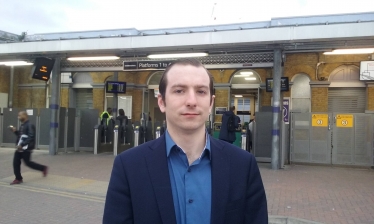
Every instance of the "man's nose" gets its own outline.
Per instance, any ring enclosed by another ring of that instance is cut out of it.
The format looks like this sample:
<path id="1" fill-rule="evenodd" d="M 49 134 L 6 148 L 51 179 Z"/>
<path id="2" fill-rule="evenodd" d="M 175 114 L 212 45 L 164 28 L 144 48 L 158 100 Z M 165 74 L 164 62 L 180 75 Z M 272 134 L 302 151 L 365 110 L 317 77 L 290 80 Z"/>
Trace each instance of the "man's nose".
<path id="1" fill-rule="evenodd" d="M 187 95 L 187 96 L 186 102 L 187 106 L 191 106 L 189 107 L 194 106 L 192 107 L 196 106 L 197 101 L 196 96 L 196 92 L 194 90 L 190 90 Z"/>

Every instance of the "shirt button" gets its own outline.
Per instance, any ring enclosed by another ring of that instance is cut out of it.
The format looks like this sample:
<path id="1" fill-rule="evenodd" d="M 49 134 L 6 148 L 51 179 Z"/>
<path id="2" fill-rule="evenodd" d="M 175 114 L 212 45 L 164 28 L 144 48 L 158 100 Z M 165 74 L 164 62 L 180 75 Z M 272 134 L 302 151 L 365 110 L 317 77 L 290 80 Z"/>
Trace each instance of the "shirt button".
<path id="1" fill-rule="evenodd" d="M 188 202 L 190 203 L 193 203 L 193 200 L 191 199 L 190 198 Z"/>
<path id="2" fill-rule="evenodd" d="M 186 171 L 191 172 L 191 168 L 187 168 L 189 169 Z"/>

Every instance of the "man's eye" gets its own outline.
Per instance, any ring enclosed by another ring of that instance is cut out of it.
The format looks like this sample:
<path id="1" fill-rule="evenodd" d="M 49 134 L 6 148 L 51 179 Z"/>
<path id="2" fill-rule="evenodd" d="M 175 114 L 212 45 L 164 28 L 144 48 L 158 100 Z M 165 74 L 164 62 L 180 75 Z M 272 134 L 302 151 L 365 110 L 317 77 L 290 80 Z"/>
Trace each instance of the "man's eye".
<path id="1" fill-rule="evenodd" d="M 206 94 L 206 91 L 202 90 L 199 90 L 198 93 L 201 94 Z"/>
<path id="2" fill-rule="evenodd" d="M 178 93 L 182 93 L 184 91 L 182 90 L 176 90 L 173 92 Z"/>

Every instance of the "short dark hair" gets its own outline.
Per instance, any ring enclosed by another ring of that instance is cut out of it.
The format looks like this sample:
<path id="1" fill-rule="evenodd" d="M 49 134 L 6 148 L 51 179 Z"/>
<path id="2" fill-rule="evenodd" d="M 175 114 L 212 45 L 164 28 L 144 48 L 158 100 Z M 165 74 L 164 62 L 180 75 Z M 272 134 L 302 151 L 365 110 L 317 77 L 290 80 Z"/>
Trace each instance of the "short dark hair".
<path id="1" fill-rule="evenodd" d="M 119 109 L 119 115 L 121 116 L 125 116 L 125 113 L 123 109 Z"/>
<path id="2" fill-rule="evenodd" d="M 235 110 L 235 106 L 233 106 L 229 109 L 234 112 Z"/>
<path id="3" fill-rule="evenodd" d="M 201 67 L 205 69 L 209 78 L 210 82 L 209 84 L 210 96 L 212 97 L 214 93 L 213 84 L 213 78 L 210 72 L 205 68 L 201 62 L 196 59 L 192 58 L 184 58 L 173 61 L 167 68 L 166 68 L 161 78 L 159 85 L 159 92 L 165 104 L 165 97 L 167 85 L 167 75 L 171 68 L 176 65 L 186 65 L 184 66 L 190 65 L 198 68 Z"/>

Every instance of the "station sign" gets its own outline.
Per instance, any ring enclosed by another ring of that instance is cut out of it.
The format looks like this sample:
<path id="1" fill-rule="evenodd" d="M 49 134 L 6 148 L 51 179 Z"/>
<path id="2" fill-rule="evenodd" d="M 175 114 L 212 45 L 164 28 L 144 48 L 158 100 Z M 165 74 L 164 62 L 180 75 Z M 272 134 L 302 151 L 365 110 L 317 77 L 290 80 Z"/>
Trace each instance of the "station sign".
<path id="1" fill-rule="evenodd" d="M 127 62 L 129 61 L 124 61 L 123 64 L 123 70 L 127 70 L 125 71 L 132 70 L 154 70 L 165 69 L 173 62 L 171 61 L 133 61 Z"/>
<path id="2" fill-rule="evenodd" d="M 354 120 L 354 116 L 351 114 L 337 114 L 336 117 L 336 127 L 345 128 L 352 128 L 354 124 L 353 125 Z"/>
<path id="3" fill-rule="evenodd" d="M 126 93 L 126 82 L 109 81 L 108 80 L 105 84 L 106 93 L 113 93 L 118 94 L 118 93 L 122 94 Z"/>
<path id="4" fill-rule="evenodd" d="M 328 114 L 312 114 L 312 126 L 315 127 L 328 127 Z"/>

